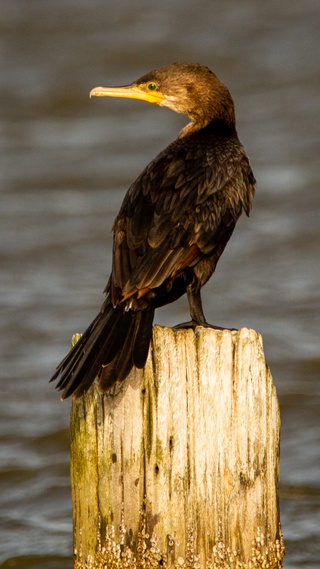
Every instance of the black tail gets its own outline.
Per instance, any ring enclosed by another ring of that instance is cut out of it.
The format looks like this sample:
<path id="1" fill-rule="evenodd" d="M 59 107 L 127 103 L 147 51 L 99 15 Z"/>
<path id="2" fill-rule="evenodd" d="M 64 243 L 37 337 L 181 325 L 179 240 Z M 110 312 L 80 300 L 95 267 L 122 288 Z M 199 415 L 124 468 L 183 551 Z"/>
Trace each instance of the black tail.
<path id="1" fill-rule="evenodd" d="M 60 378 L 55 388 L 63 392 L 61 398 L 65 399 L 72 394 L 77 398 L 84 394 L 91 386 L 95 378 L 99 375 L 99 386 L 104 392 L 112 387 L 116 381 L 123 381 L 127 376 L 133 367 L 142 368 L 145 364 L 147 357 L 150 343 L 154 313 L 154 306 L 148 305 L 145 309 L 136 311 L 129 310 L 125 311 L 122 306 L 113 307 L 109 304 L 97 316 L 60 364 L 50 381 Z"/>

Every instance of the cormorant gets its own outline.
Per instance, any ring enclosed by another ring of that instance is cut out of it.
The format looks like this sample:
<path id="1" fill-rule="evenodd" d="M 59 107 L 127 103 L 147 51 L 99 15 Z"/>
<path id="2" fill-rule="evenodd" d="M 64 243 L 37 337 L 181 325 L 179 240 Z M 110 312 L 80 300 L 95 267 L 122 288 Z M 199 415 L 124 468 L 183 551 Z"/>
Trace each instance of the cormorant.
<path id="1" fill-rule="evenodd" d="M 121 87 L 97 87 L 91 91 L 90 96 L 106 96 L 136 99 L 164 106 L 188 116 L 191 120 L 182 130 L 176 140 L 154 158 L 128 190 L 114 224 L 112 272 L 105 290 L 106 298 L 97 316 L 58 367 L 51 381 L 58 378 L 57 389 L 62 391 L 62 400 L 72 395 L 77 398 L 87 391 L 97 376 L 100 389 L 107 392 L 117 381 L 123 381 L 133 367 L 142 368 L 147 360 L 155 309 L 174 301 L 186 292 L 190 309 L 191 321 L 183 326 L 208 326 L 202 308 L 200 289 L 211 276 L 243 210 L 249 215 L 254 189 L 255 180 L 245 151 L 237 135 L 233 100 L 227 88 L 207 67 L 197 64 L 173 64 L 147 73 L 130 85 Z"/>

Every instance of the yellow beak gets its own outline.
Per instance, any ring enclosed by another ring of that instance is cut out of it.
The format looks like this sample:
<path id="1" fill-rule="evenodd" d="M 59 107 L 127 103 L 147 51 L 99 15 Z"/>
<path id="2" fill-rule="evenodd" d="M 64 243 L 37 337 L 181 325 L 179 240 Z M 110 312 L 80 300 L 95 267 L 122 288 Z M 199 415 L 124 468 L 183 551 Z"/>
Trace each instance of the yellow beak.
<path id="1" fill-rule="evenodd" d="M 154 104 L 159 104 L 166 98 L 161 93 L 155 90 L 153 91 L 148 91 L 147 86 L 129 85 L 128 86 L 116 87 L 96 87 L 90 91 L 90 97 L 94 96 L 101 97 L 114 97 L 135 99 L 145 101 Z"/>

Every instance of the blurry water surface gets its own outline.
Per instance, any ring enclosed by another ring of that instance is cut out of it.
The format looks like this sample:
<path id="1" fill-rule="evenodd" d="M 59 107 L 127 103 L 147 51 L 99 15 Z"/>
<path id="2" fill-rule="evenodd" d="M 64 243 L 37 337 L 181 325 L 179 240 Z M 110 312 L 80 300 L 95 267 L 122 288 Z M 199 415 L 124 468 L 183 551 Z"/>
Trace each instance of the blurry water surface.
<path id="1" fill-rule="evenodd" d="M 152 157 L 174 139 L 187 120 L 169 111 L 134 101 L 88 100 L 88 90 L 99 84 L 123 84 L 156 67 L 176 61 L 207 63 L 230 88 L 236 104 L 239 135 L 250 157 L 258 185 L 252 216 L 241 220 L 213 278 L 203 291 L 207 320 L 233 327 L 249 326 L 261 332 L 281 404 L 281 516 L 287 552 L 285 568 L 318 567 L 320 554 L 320 357 L 319 352 L 320 202 L 319 198 L 320 34 L 320 5 L 318 0 L 210 1 L 177 0 L 172 2 L 101 0 L 2 0 L 0 15 L 1 182 L 0 233 L 1 286 L 0 513 L 0 567 L 63 569 L 72 568 L 72 531 L 68 448 L 69 402 L 62 403 L 47 379 L 67 350 L 72 332 L 84 330 L 100 306 L 111 263 L 111 226 L 126 189 Z M 157 323 L 172 325 L 188 317 L 185 298 L 157 315 Z"/>

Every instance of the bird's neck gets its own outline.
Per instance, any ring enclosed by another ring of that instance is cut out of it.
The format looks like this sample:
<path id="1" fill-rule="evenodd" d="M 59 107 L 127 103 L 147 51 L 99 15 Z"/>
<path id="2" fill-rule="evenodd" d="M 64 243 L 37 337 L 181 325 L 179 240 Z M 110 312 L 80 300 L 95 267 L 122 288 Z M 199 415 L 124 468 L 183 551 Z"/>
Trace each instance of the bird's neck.
<path id="1" fill-rule="evenodd" d="M 212 121 L 204 125 L 198 122 L 192 121 L 187 124 L 181 131 L 179 134 L 179 138 L 182 138 L 196 134 L 203 136 L 220 136 L 230 138 L 234 138 L 238 139 L 238 136 L 234 122 L 229 123 L 223 120 L 212 120 Z"/>
<path id="2" fill-rule="evenodd" d="M 188 109 L 183 112 L 192 120 L 180 132 L 179 137 L 185 137 L 197 133 L 205 135 L 211 135 L 237 138 L 235 113 L 233 100 L 226 86 L 214 77 L 214 82 L 210 90 L 206 91 L 205 94 L 202 88 L 198 94 L 195 89 L 194 96 L 195 103 Z"/>

